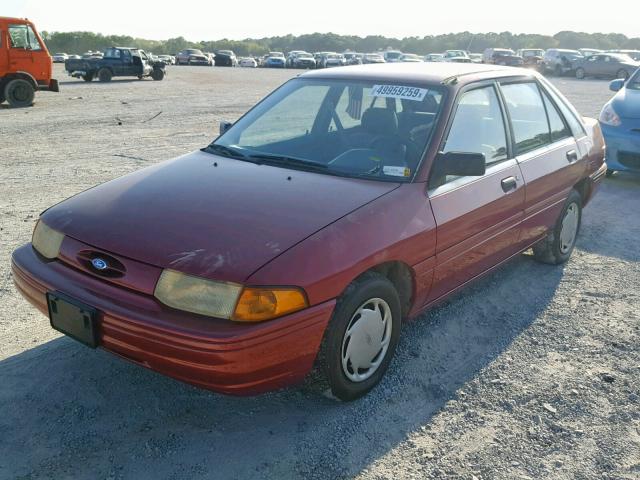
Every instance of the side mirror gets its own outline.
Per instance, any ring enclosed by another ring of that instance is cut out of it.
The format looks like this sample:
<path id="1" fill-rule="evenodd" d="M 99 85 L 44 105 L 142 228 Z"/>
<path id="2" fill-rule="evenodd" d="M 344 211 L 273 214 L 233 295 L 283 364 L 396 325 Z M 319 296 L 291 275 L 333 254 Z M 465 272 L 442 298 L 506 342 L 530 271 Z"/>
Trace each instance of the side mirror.
<path id="1" fill-rule="evenodd" d="M 625 79 L 617 79 L 612 81 L 611 81 L 609 85 L 609 89 L 614 92 L 617 92 L 622 89 L 625 83 Z"/>
<path id="2" fill-rule="evenodd" d="M 220 124 L 219 130 L 219 134 L 222 135 L 228 131 L 232 126 L 233 124 L 232 122 L 222 121 Z"/>
<path id="3" fill-rule="evenodd" d="M 435 168 L 439 176 L 445 176 L 449 175 L 456 176 L 483 176 L 486 171 L 485 155 L 481 153 L 461 152 L 448 152 L 446 153 L 439 153 L 435 160 Z"/>

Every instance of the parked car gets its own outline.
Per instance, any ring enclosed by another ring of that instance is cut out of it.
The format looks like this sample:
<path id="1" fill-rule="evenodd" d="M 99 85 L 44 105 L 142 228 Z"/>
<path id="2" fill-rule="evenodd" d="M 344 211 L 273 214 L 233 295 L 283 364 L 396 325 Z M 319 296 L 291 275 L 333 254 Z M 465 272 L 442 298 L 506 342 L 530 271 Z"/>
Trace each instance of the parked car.
<path id="1" fill-rule="evenodd" d="M 527 67 L 538 69 L 542 68 L 542 62 L 545 52 L 543 49 L 528 48 L 524 49 L 517 50 L 516 55 L 522 58 L 524 66 Z"/>
<path id="2" fill-rule="evenodd" d="M 291 61 L 291 68 L 299 68 L 308 69 L 316 67 L 316 61 L 313 56 L 313 55 L 307 52 L 299 52 Z"/>
<path id="3" fill-rule="evenodd" d="M 364 54 L 362 63 L 365 64 L 377 64 L 384 63 L 386 62 L 384 58 L 381 54 L 377 53 L 367 53 L 369 54 Z"/>
<path id="4" fill-rule="evenodd" d="M 30 20 L 6 17 L 0 17 L 0 104 L 6 100 L 11 107 L 23 107 L 32 106 L 36 91 L 59 91 L 58 81 L 52 77 L 52 60 L 45 44 Z"/>
<path id="5" fill-rule="evenodd" d="M 423 59 L 419 56 L 415 54 L 411 54 L 405 53 L 400 56 L 399 61 L 399 62 L 414 63 L 419 63 L 423 62 Z"/>
<path id="6" fill-rule="evenodd" d="M 30 242 L 12 252 L 12 276 L 19 292 L 48 316 L 52 327 L 89 346 L 101 348 L 136 363 L 194 385 L 233 395 L 256 394 L 302 381 L 314 365 L 337 399 L 352 400 L 366 394 L 382 379 L 396 350 L 403 320 L 416 317 L 474 280 L 532 246 L 535 260 L 558 265 L 570 258 L 579 232 L 582 213 L 605 173 L 603 140 L 597 121 L 583 118 L 551 84 L 532 71 L 445 63 L 417 70 L 394 64 L 307 72 L 288 81 L 233 124 L 222 123 L 221 135 L 203 150 L 117 178 L 54 205 L 40 215 Z M 82 371 L 82 361 L 70 367 Z"/>
<path id="7" fill-rule="evenodd" d="M 343 55 L 336 53 L 331 54 L 327 54 L 323 59 L 323 68 L 327 68 L 346 65 L 346 61 Z"/>
<path id="8" fill-rule="evenodd" d="M 186 49 L 179 52 L 176 56 L 176 65 L 204 65 L 208 66 L 210 64 L 210 60 L 209 56 L 204 54 L 201 50 L 197 49 Z"/>
<path id="9" fill-rule="evenodd" d="M 270 52 L 267 57 L 263 65 L 268 68 L 285 68 L 286 61 L 283 52 Z"/>
<path id="10" fill-rule="evenodd" d="M 159 55 L 158 57 L 159 61 L 161 61 L 167 65 L 174 65 L 175 63 L 175 57 L 174 57 L 171 55 Z"/>
<path id="11" fill-rule="evenodd" d="M 546 51 L 542 62 L 542 68 L 543 72 L 552 73 L 558 76 L 567 74 L 571 74 L 575 72 L 575 64 L 584 57 L 578 50 L 558 49 L 553 48 Z"/>
<path id="12" fill-rule="evenodd" d="M 627 55 L 614 53 L 612 54 L 597 54 L 578 60 L 575 65 L 575 72 L 576 78 L 581 79 L 588 77 L 598 77 L 628 79 L 640 66 L 640 62 L 637 62 Z"/>
<path id="13" fill-rule="evenodd" d="M 587 57 L 596 54 L 603 53 L 603 50 L 598 49 L 586 48 L 579 48 L 578 51 L 585 57 Z"/>
<path id="14" fill-rule="evenodd" d="M 524 62 L 523 58 L 510 49 L 500 48 L 487 48 L 483 54 L 483 62 L 487 64 L 491 64 L 507 66 L 522 66 Z"/>
<path id="15" fill-rule="evenodd" d="M 425 55 L 424 60 L 427 62 L 443 62 L 444 60 L 444 54 L 436 53 L 433 53 Z"/>
<path id="16" fill-rule="evenodd" d="M 346 64 L 349 65 L 358 65 L 362 64 L 363 55 L 362 53 L 350 52 L 344 52 L 343 55 L 345 59 Z"/>
<path id="17" fill-rule="evenodd" d="M 388 50 L 383 52 L 383 55 L 385 62 L 390 63 L 399 62 L 401 57 L 403 53 L 401 51 L 395 50 Z"/>
<path id="18" fill-rule="evenodd" d="M 163 80 L 166 74 L 164 62 L 150 60 L 144 51 L 136 48 L 124 47 L 112 47 L 105 50 L 103 58 L 94 58 L 75 60 L 67 60 L 64 67 L 70 76 L 82 79 L 88 83 L 97 77 L 100 82 L 110 82 L 113 77 L 132 76 L 142 78 L 149 77 L 157 81 Z"/>
<path id="19" fill-rule="evenodd" d="M 289 68 L 294 68 L 293 65 L 293 61 L 298 54 L 307 53 L 303 50 L 295 50 L 288 52 L 288 53 L 286 57 L 286 67 Z"/>
<path id="20" fill-rule="evenodd" d="M 57 53 L 52 56 L 53 63 L 63 63 L 70 57 L 65 53 Z"/>
<path id="21" fill-rule="evenodd" d="M 479 53 L 470 53 L 469 56 L 470 60 L 471 58 L 471 63 L 483 63 L 483 54 Z"/>
<path id="22" fill-rule="evenodd" d="M 239 64 L 240 67 L 252 68 L 256 68 L 258 66 L 257 62 L 254 58 L 250 57 L 245 57 L 240 59 Z"/>
<path id="23" fill-rule="evenodd" d="M 468 52 L 467 52 L 463 50 L 446 50 L 443 55 L 444 61 L 449 61 L 453 58 L 457 59 L 462 58 L 469 58 Z M 453 62 L 456 63 L 465 63 L 463 62 Z"/>
<path id="24" fill-rule="evenodd" d="M 640 50 L 631 50 L 619 49 L 617 50 L 610 50 L 603 53 L 614 53 L 625 54 L 632 58 L 632 59 L 636 61 L 640 61 Z"/>
<path id="25" fill-rule="evenodd" d="M 611 175 L 616 171 L 629 171 L 640 173 L 640 127 L 640 68 L 626 82 L 620 78 L 610 82 L 610 89 L 617 93 L 602 109 L 599 119 L 604 136 L 606 145 L 607 174 Z"/>
<path id="26" fill-rule="evenodd" d="M 316 62 L 316 67 L 317 69 L 322 68 L 324 68 L 324 60 L 327 55 L 331 54 L 335 54 L 337 52 L 317 52 L 313 54 L 313 55 Z"/>
<path id="27" fill-rule="evenodd" d="M 219 66 L 236 67 L 238 63 L 237 57 L 233 51 L 229 50 L 219 50 L 215 52 L 215 66 Z"/>

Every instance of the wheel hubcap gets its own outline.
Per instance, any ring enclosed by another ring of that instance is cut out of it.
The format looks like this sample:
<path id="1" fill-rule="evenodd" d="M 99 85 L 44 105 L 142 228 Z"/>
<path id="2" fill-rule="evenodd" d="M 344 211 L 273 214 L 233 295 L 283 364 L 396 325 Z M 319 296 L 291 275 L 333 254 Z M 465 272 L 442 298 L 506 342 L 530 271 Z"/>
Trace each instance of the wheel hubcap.
<path id="1" fill-rule="evenodd" d="M 28 88 L 22 85 L 19 85 L 14 89 L 13 94 L 14 98 L 19 101 L 23 102 L 27 100 L 29 96 Z"/>
<path id="2" fill-rule="evenodd" d="M 372 376 L 379 367 L 386 355 L 391 337 L 392 329 L 392 317 L 391 310 L 387 302 L 379 298 L 374 298 L 363 303 L 353 315 L 349 323 L 342 342 L 341 357 L 343 371 L 349 380 L 356 382 L 361 382 Z"/>
<path id="3" fill-rule="evenodd" d="M 562 226 L 560 234 L 560 251 L 564 254 L 568 252 L 572 247 L 575 241 L 577 233 L 579 216 L 578 215 L 578 207 L 575 203 L 571 203 L 567 209 L 562 222 Z"/>

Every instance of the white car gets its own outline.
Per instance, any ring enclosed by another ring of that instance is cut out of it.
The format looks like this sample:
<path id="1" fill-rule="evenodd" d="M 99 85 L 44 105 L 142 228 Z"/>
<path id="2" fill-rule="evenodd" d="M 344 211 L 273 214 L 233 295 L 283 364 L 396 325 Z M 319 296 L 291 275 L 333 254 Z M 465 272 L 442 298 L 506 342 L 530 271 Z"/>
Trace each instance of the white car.
<path id="1" fill-rule="evenodd" d="M 436 53 L 433 53 L 425 55 L 424 60 L 426 62 L 444 62 L 444 54 Z"/>
<path id="2" fill-rule="evenodd" d="M 256 61 L 255 59 L 250 57 L 245 57 L 247 58 L 241 58 L 239 62 L 239 66 L 242 67 L 251 68 L 255 68 L 258 66 Z"/>
<path id="3" fill-rule="evenodd" d="M 53 63 L 63 63 L 70 57 L 65 53 L 57 53 L 52 56 Z"/>
<path id="4" fill-rule="evenodd" d="M 403 54 L 399 57 L 399 62 L 415 63 L 419 63 L 423 62 L 423 59 L 417 55 L 413 54 L 405 54 L 407 53 Z"/>
<path id="5" fill-rule="evenodd" d="M 335 53 L 333 54 L 328 54 L 324 59 L 323 63 L 323 67 L 326 68 L 346 65 L 346 61 L 343 55 Z"/>

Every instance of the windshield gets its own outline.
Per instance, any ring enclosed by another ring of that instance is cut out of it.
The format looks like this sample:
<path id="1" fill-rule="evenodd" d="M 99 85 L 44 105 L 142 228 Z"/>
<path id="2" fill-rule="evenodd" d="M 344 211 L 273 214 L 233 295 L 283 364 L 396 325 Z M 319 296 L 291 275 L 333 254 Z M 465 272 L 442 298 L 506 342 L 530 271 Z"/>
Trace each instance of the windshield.
<path id="1" fill-rule="evenodd" d="M 446 56 L 449 57 L 467 57 L 467 55 L 465 51 L 459 50 L 451 50 L 446 52 Z"/>
<path id="2" fill-rule="evenodd" d="M 394 59 L 399 57 L 403 54 L 400 52 L 386 52 L 386 56 L 389 58 Z"/>
<path id="3" fill-rule="evenodd" d="M 269 55 L 271 57 L 284 57 L 284 54 L 281 52 L 270 52 Z"/>
<path id="4" fill-rule="evenodd" d="M 307 53 L 300 53 L 302 54 L 298 54 L 298 58 L 313 58 L 313 56 L 311 54 Z"/>
<path id="5" fill-rule="evenodd" d="M 208 147 L 208 151 L 242 160 L 273 164 L 328 174 L 388 181 L 410 181 L 430 140 L 442 102 L 442 91 L 434 87 L 418 87 L 400 84 L 386 85 L 363 81 L 317 80 L 298 78 L 288 82 L 255 107 Z"/>
<path id="6" fill-rule="evenodd" d="M 628 81 L 626 85 L 627 90 L 628 89 L 635 90 L 640 90 L 640 69 L 637 69 L 635 73 Z"/>

